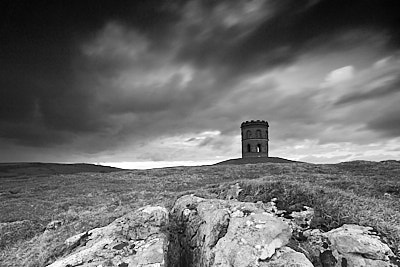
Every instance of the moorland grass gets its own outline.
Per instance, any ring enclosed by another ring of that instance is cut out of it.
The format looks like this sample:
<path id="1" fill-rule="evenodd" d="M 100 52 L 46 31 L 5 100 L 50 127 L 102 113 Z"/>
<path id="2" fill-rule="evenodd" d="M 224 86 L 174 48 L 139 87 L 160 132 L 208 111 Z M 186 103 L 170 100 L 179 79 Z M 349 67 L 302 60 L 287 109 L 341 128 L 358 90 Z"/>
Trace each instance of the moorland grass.
<path id="1" fill-rule="evenodd" d="M 0 177 L 0 223 L 6 223 L 27 220 L 33 225 L 27 229 L 0 227 L 0 266 L 43 266 L 55 260 L 59 253 L 65 239 L 78 233 L 106 225 L 119 216 L 145 205 L 163 205 L 170 208 L 176 198 L 183 194 L 192 193 L 205 197 L 224 197 L 229 185 L 238 182 L 243 189 L 238 200 L 249 201 L 269 201 L 274 197 L 278 198 L 278 208 L 290 210 L 292 205 L 299 203 L 312 207 L 317 211 L 312 225 L 326 231 L 346 223 L 355 223 L 375 228 L 398 256 L 400 240 L 400 163 L 396 161 L 388 162 L 354 162 L 326 165 L 317 165 L 304 163 L 282 164 L 257 164 L 190 167 L 180 167 L 146 170 L 134 170 L 104 173 L 96 172 L 88 173 L 54 174 L 47 175 L 42 172 L 38 175 L 14 175 L 10 171 L 6 177 Z M 43 231 L 47 223 L 53 220 L 59 220 L 64 223 L 60 228 L 50 231 Z"/>

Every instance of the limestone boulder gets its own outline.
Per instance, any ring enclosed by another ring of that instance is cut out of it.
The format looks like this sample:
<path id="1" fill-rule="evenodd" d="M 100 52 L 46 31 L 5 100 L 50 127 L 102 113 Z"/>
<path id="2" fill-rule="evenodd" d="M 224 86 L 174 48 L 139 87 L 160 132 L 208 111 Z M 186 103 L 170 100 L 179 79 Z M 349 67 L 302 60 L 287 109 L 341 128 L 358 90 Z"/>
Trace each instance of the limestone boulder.
<path id="1" fill-rule="evenodd" d="M 395 266 L 390 264 L 390 257 L 393 257 L 394 255 L 390 248 L 379 239 L 378 235 L 374 234 L 371 227 L 365 227 L 357 225 L 344 224 L 343 226 L 325 233 L 325 235 L 328 239 L 330 243 L 330 248 L 337 261 L 337 266 L 359 267 L 364 266 Z"/>
<path id="2" fill-rule="evenodd" d="M 171 266 L 230 266 L 234 267 L 255 266 L 293 266 L 291 265 L 278 265 L 286 261 L 281 258 L 291 259 L 292 262 L 301 261 L 304 265 L 292 265 L 296 266 L 313 266 L 302 253 L 294 252 L 285 247 L 291 236 L 291 227 L 281 219 L 265 211 L 258 203 L 241 202 L 233 200 L 205 199 L 190 195 L 192 196 L 184 196 L 177 200 L 170 214 L 170 219 L 175 225 L 175 230 L 170 236 L 170 243 L 168 257 Z"/>
<path id="3" fill-rule="evenodd" d="M 115 220 L 115 221 L 104 227 L 94 229 L 84 233 L 79 234 L 70 238 L 65 241 L 65 245 L 61 253 L 62 257 L 53 263 L 48 267 L 85 266 L 90 267 L 95 266 L 144 267 L 148 267 L 165 266 L 165 258 L 168 241 L 167 236 L 162 229 L 166 227 L 168 223 L 168 211 L 162 207 L 144 207 Z"/>
<path id="4" fill-rule="evenodd" d="M 370 227 L 365 227 L 357 225 L 345 225 L 341 227 L 337 228 L 325 233 L 318 229 L 310 229 L 303 232 L 304 240 L 300 241 L 297 245 L 300 251 L 304 251 L 304 253 L 312 262 L 314 266 L 331 267 L 340 267 L 383 266 L 381 267 L 396 266 L 389 261 L 394 255 L 388 246 L 382 242 L 376 233 L 374 233 Z"/>

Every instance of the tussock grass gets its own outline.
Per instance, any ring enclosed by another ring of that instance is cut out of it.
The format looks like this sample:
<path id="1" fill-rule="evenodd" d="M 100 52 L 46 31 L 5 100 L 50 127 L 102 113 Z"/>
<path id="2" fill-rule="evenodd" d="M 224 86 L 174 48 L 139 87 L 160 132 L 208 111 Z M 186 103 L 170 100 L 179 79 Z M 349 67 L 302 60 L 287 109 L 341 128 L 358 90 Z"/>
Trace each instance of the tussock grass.
<path id="1" fill-rule="evenodd" d="M 18 174 L 8 170 L 5 177 L 0 174 L 0 223 L 7 226 L 0 229 L 0 266 L 44 266 L 54 260 L 59 253 L 65 239 L 71 236 L 96 227 L 105 226 L 116 218 L 147 204 L 171 207 L 175 199 L 184 194 L 193 193 L 203 197 L 224 197 L 229 185 L 239 182 L 243 190 L 239 196 L 240 200 L 251 201 L 268 201 L 273 197 L 278 197 L 278 206 L 283 209 L 290 209 L 292 205 L 299 203 L 313 207 L 316 211 L 316 217 L 313 222 L 313 226 L 328 230 L 346 223 L 355 223 L 373 227 L 381 233 L 389 245 L 398 253 L 400 241 L 400 163 L 396 161 L 379 163 L 371 162 L 354 162 L 329 165 L 317 165 L 304 163 L 282 164 L 256 164 L 166 168 L 160 169 L 120 171 L 116 172 L 64 173 L 54 167 L 48 175 L 42 170 L 29 176 L 25 170 L 18 169 Z M 45 225 L 53 220 L 59 220 L 64 223 L 59 229 L 44 232 Z M 25 221 L 26 228 L 18 228 L 6 223 Z M 12 231 L 13 235 L 3 233 Z"/>

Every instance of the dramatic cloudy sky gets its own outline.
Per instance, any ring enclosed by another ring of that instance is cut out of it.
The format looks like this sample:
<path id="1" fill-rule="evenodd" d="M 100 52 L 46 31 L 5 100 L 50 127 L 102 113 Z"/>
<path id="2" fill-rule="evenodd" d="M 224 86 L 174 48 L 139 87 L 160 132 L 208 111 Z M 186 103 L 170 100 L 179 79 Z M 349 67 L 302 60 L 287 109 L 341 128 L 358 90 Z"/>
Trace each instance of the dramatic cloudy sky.
<path id="1" fill-rule="evenodd" d="M 270 123 L 270 155 L 310 162 L 337 162 L 358 159 L 379 160 L 400 158 L 400 12 L 396 1 L 380 0 L 258 0 L 242 1 L 224 0 L 152 1 L 65 1 L 61 0 L 25 1 L 3 0 L 0 4 L 0 161 L 89 162 L 111 163 L 134 167 L 208 163 L 241 156 L 240 123 L 245 120 L 264 119 Z"/>

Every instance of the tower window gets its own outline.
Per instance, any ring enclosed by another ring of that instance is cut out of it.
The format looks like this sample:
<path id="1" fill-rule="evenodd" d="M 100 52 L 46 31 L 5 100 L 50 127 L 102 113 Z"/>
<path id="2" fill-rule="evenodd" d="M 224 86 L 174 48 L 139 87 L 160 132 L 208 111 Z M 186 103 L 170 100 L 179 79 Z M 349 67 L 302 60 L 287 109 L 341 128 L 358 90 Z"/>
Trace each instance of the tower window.
<path id="1" fill-rule="evenodd" d="M 261 130 L 257 130 L 256 133 L 256 138 L 261 138 Z"/>
<path id="2" fill-rule="evenodd" d="M 247 151 L 250 152 L 251 152 L 251 148 L 250 144 L 247 144 Z"/>
<path id="3" fill-rule="evenodd" d="M 250 130 L 247 130 L 246 135 L 247 138 L 251 138 L 252 135 Z"/>
<path id="4" fill-rule="evenodd" d="M 261 144 L 257 144 L 257 153 L 260 153 L 261 151 Z"/>

